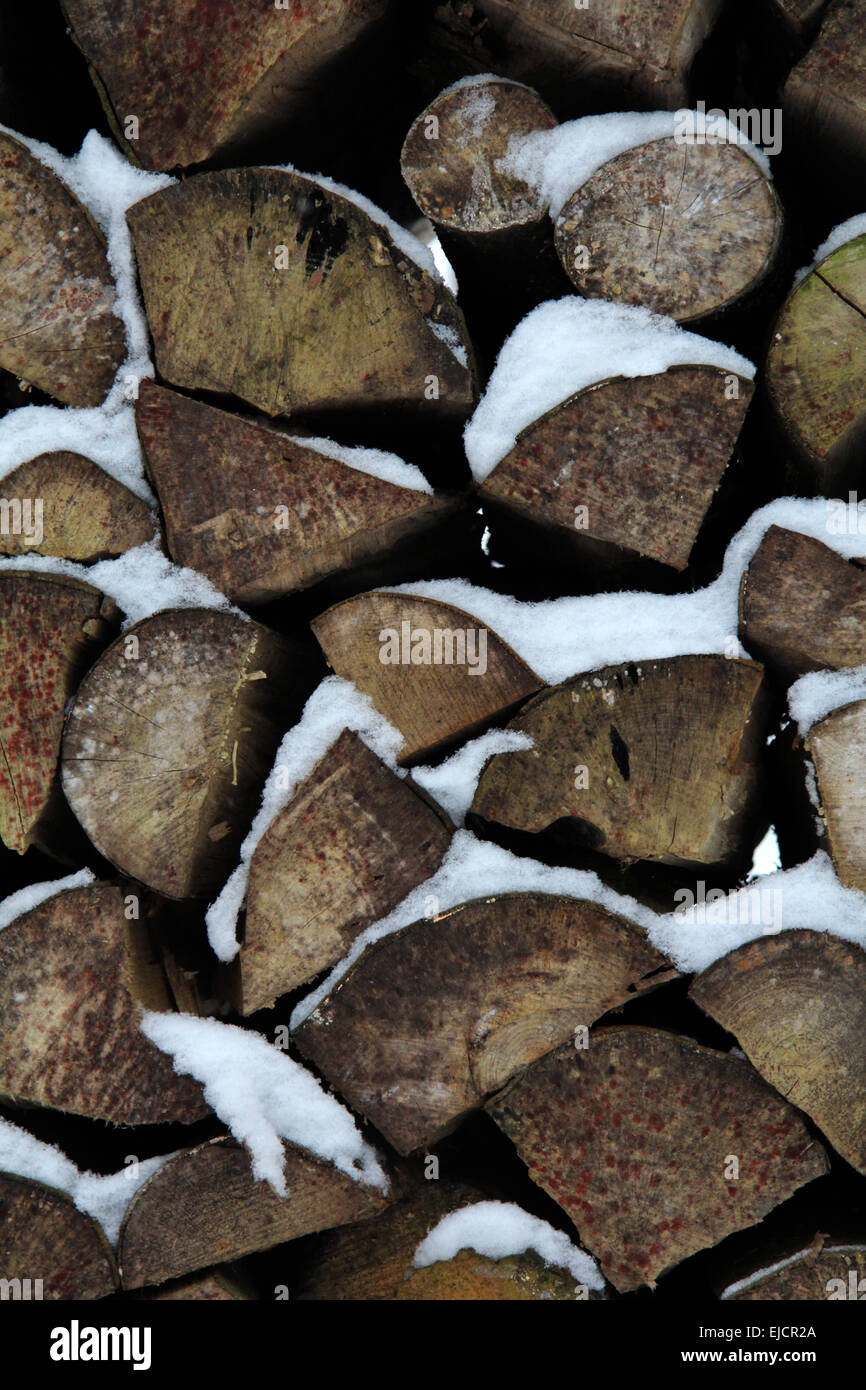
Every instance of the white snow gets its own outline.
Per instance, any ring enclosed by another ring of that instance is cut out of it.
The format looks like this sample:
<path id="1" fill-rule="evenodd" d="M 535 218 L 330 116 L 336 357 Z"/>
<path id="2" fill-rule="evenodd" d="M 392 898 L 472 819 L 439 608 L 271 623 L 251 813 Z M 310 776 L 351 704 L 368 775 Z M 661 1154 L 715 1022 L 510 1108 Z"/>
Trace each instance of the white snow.
<path id="1" fill-rule="evenodd" d="M 424 320 L 435 336 L 447 346 L 461 367 L 466 368 L 468 364 L 468 358 L 467 349 L 463 344 L 457 331 L 452 326 L 436 322 L 429 317 Z"/>
<path id="2" fill-rule="evenodd" d="M 791 716 L 796 722 L 801 736 L 806 737 L 813 725 L 835 710 L 866 698 L 866 664 L 856 667 L 807 673 L 791 685 L 788 692 L 788 705 Z"/>
<path id="3" fill-rule="evenodd" d="M 837 225 L 816 249 L 811 263 L 797 271 L 792 288 L 796 288 L 820 263 L 834 252 L 851 241 L 866 234 L 866 213 L 856 215 Z"/>
<path id="4" fill-rule="evenodd" d="M 781 868 L 780 849 L 776 829 L 772 825 L 755 849 L 751 868 L 746 881 L 752 881 L 767 874 L 775 872 Z"/>
<path id="5" fill-rule="evenodd" d="M 307 701 L 300 720 L 283 738 L 262 794 L 262 804 L 240 849 L 241 861 L 206 914 L 208 940 L 219 959 L 229 961 L 235 957 L 239 949 L 235 934 L 237 918 L 246 893 L 251 859 L 262 836 L 291 799 L 298 787 L 345 729 L 353 730 L 374 753 L 397 773 L 396 756 L 404 742 L 403 736 L 374 707 L 369 696 L 361 694 L 351 682 L 332 675 L 322 681 Z"/>
<path id="6" fill-rule="evenodd" d="M 175 1073 L 192 1075 L 204 1085 L 205 1100 L 249 1151 L 254 1178 L 268 1182 L 281 1197 L 287 1195 L 283 1138 L 332 1163 L 354 1180 L 388 1190 L 388 1180 L 372 1147 L 363 1140 L 350 1113 L 323 1088 L 313 1075 L 257 1033 L 211 1019 L 179 1014 L 144 1012 L 140 1030 L 156 1046 L 173 1057 Z"/>
<path id="7" fill-rule="evenodd" d="M 110 1175 L 101 1175 L 81 1170 L 55 1146 L 42 1142 L 26 1131 L 0 1117 L 0 1172 L 39 1182 L 68 1194 L 77 1208 L 92 1217 L 102 1228 L 110 1244 L 116 1246 L 124 1214 L 136 1191 L 174 1155 L 170 1154 L 137 1161 Z"/>
<path id="8" fill-rule="evenodd" d="M 456 579 L 427 581 L 388 588 L 388 592 L 404 592 L 448 603 L 469 613 L 504 640 L 545 681 L 553 685 L 577 674 L 608 665 L 702 653 L 730 654 L 738 644 L 738 594 L 741 577 L 771 524 L 813 536 L 848 559 L 866 552 L 865 535 L 827 529 L 839 500 L 780 498 L 757 510 L 729 543 L 720 575 L 709 585 L 694 592 L 669 595 L 629 591 L 560 598 L 532 604 Z"/>
<path id="9" fill-rule="evenodd" d="M 310 174 L 290 164 L 265 166 L 279 172 L 286 172 L 315 182 L 328 191 L 347 200 L 364 212 L 374 223 L 386 231 L 397 248 L 420 268 L 425 271 L 439 284 L 445 284 L 430 249 L 416 236 L 398 223 L 381 208 L 364 195 L 320 173 Z"/>
<path id="10" fill-rule="evenodd" d="M 357 446 L 345 446 L 327 438 L 288 436 L 296 443 L 337 461 L 353 469 L 378 478 L 401 488 L 433 494 L 433 489 L 419 468 L 405 461 L 395 454 L 381 450 Z"/>
<path id="11" fill-rule="evenodd" d="M 13 921 L 61 892 L 87 886 L 95 881 L 94 874 L 88 869 L 83 869 L 60 879 L 40 882 L 27 886 L 8 896 L 0 902 L 0 930 L 10 925 Z"/>
<path id="12" fill-rule="evenodd" d="M 493 729 L 467 742 L 448 758 L 436 766 L 417 766 L 412 769 L 411 778 L 432 796 L 449 815 L 456 826 L 462 826 L 467 812 L 473 800 L 481 771 L 490 757 L 497 753 L 532 748 L 533 740 L 523 733 Z"/>
<path id="13" fill-rule="evenodd" d="M 793 1255 L 764 1268 L 758 1270 L 746 1277 L 727 1286 L 719 1296 L 720 1301 L 727 1301 L 741 1291 L 799 1261 L 811 1253 L 813 1247 L 807 1247 Z"/>
<path id="14" fill-rule="evenodd" d="M 503 172 L 523 180 L 536 188 L 542 200 L 549 205 L 551 218 L 556 221 L 569 197 L 603 165 L 628 150 L 661 139 L 672 138 L 685 129 L 689 117 L 689 128 L 698 141 L 715 133 L 703 112 L 689 112 L 610 113 L 584 117 L 564 123 L 550 130 L 514 137 L 499 164 Z M 736 144 L 755 161 L 769 177 L 770 168 L 768 158 L 734 125 L 726 119 L 718 125 L 728 143 Z"/>
<path id="15" fill-rule="evenodd" d="M 413 1257 L 413 1265 L 420 1268 L 451 1259 L 461 1250 L 468 1249 L 497 1260 L 531 1250 L 538 1254 L 546 1264 L 564 1268 L 580 1285 L 600 1291 L 604 1288 L 604 1279 L 594 1259 L 570 1241 L 568 1237 L 545 1221 L 531 1215 L 515 1204 L 498 1201 L 483 1201 L 459 1209 L 443 1217 L 418 1246 Z"/>
<path id="16" fill-rule="evenodd" d="M 159 611 L 175 608 L 203 608 L 229 611 L 248 622 L 248 615 L 231 605 L 229 601 L 206 577 L 191 569 L 175 565 L 163 554 L 156 540 L 129 550 L 116 559 L 100 561 L 87 567 L 56 557 L 31 555 L 0 559 L 0 573 L 7 570 L 47 573 L 78 579 L 95 587 L 113 599 L 125 613 L 124 628 Z"/>
<path id="17" fill-rule="evenodd" d="M 502 346 L 484 395 L 464 431 L 465 452 L 475 480 L 481 482 L 514 446 L 518 435 L 538 418 L 579 391 L 608 378 L 653 375 L 679 364 L 707 364 L 752 380 L 755 366 L 734 350 L 679 327 L 674 321 L 644 308 L 567 296 L 540 304 L 520 322 Z"/>
<path id="18" fill-rule="evenodd" d="M 427 217 L 419 217 L 411 224 L 409 231 L 429 250 L 442 281 L 456 298 L 458 292 L 458 281 L 453 268 L 442 246 L 433 223 Z"/>
<path id="19" fill-rule="evenodd" d="M 0 129 L 19 142 L 69 187 L 101 228 L 107 240 L 108 261 L 117 289 L 116 311 L 125 328 L 128 354 L 103 405 L 98 408 L 24 407 L 0 419 L 0 477 L 35 454 L 66 448 L 90 458 L 139 496 L 153 504 L 154 497 L 144 477 L 143 463 L 135 427 L 133 405 L 141 379 L 155 375 L 149 356 L 149 333 L 138 293 L 133 251 L 125 213 L 133 204 L 176 181 L 168 175 L 136 170 L 111 142 L 94 131 L 88 133 L 77 156 L 65 157 L 48 144 L 32 140 L 2 125 Z"/>
<path id="20" fill-rule="evenodd" d="M 482 86 L 492 83 L 523 87 L 527 90 L 534 90 L 521 83 L 490 72 L 486 73 L 464 76 L 442 90 L 436 100 L 449 93 L 478 86 Z"/>

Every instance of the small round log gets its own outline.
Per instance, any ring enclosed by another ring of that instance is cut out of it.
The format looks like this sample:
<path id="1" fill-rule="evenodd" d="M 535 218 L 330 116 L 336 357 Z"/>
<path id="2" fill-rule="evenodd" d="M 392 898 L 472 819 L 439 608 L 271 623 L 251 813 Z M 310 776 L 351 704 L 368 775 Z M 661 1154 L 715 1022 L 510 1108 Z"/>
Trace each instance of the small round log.
<path id="1" fill-rule="evenodd" d="M 2 1297 L 30 1300 L 97 1300 L 114 1294 L 117 1286 L 117 1274 L 113 1253 L 102 1231 L 89 1215 L 78 1210 L 66 1194 L 37 1182 L 0 1172 L 0 1280 L 7 1281 L 9 1290 Z"/>
<path id="2" fill-rule="evenodd" d="M 0 514 L 6 502 L 11 525 L 0 530 L 0 555 L 13 556 L 28 554 L 50 555 L 85 564 L 117 556 L 154 538 L 157 526 L 148 504 L 86 457 L 66 451 L 44 453 L 20 465 L 0 480 Z M 22 523 L 18 530 L 14 524 L 21 508 Z"/>

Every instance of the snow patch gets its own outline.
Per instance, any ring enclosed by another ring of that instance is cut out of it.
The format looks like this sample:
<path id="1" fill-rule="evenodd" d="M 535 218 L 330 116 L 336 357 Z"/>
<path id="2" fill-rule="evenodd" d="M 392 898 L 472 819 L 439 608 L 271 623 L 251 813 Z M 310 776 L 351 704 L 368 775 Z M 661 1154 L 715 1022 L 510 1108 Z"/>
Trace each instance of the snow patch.
<path id="1" fill-rule="evenodd" d="M 378 478 L 401 488 L 417 491 L 432 495 L 434 490 L 419 468 L 405 461 L 393 453 L 371 448 L 341 445 L 327 438 L 287 436 L 295 443 L 341 463 L 355 470 Z"/>
<path id="2" fill-rule="evenodd" d="M 861 236 L 866 235 L 866 213 L 856 215 L 837 225 L 816 249 L 811 263 L 797 271 L 792 287 L 794 289 L 825 259 L 843 246 Z"/>
<path id="3" fill-rule="evenodd" d="M 857 667 L 811 672 L 801 677 L 790 686 L 788 693 L 788 705 L 791 716 L 797 724 L 800 734 L 805 738 L 813 725 L 835 710 L 866 698 L 866 664 Z"/>
<path id="4" fill-rule="evenodd" d="M 140 1026 L 146 1038 L 172 1057 L 176 1074 L 194 1076 L 204 1087 L 205 1100 L 250 1152 L 253 1176 L 260 1181 L 267 1181 L 280 1196 L 286 1196 L 284 1139 L 300 1146 L 332 1164 L 353 1179 L 388 1191 L 388 1180 L 372 1147 L 363 1140 L 350 1113 L 326 1091 L 309 1071 L 270 1044 L 262 1035 L 214 1020 L 181 1014 L 144 1012 Z"/>
<path id="5" fill-rule="evenodd" d="M 0 902 L 0 931 L 8 926 L 19 917 L 29 912 L 46 901 L 62 892 L 88 886 L 95 881 L 95 875 L 88 869 L 84 869 L 57 880 L 43 881 L 27 886 L 10 895 Z"/>
<path id="6" fill-rule="evenodd" d="M 456 826 L 462 826 L 474 798 L 477 785 L 483 767 L 494 754 L 531 748 L 534 741 L 523 733 L 493 729 L 466 743 L 446 760 L 435 766 L 418 766 L 412 769 L 412 779 L 432 796 L 449 815 Z"/>
<path id="7" fill-rule="evenodd" d="M 568 1237 L 545 1221 L 529 1214 L 515 1204 L 498 1201 L 483 1201 L 462 1208 L 443 1217 L 418 1246 L 413 1257 L 414 1267 L 421 1268 L 452 1259 L 460 1250 L 471 1249 L 482 1255 L 498 1260 L 532 1250 L 547 1264 L 563 1268 L 581 1285 L 599 1291 L 604 1289 L 604 1279 L 594 1259 L 570 1241 Z"/>

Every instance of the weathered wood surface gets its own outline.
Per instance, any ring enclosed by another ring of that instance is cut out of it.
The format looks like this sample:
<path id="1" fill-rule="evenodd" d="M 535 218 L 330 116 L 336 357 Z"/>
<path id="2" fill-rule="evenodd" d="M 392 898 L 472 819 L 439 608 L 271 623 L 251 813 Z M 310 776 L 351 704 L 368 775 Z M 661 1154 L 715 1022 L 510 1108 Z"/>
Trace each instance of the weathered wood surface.
<path id="1" fill-rule="evenodd" d="M 462 314 L 450 292 L 395 245 L 389 233 L 350 200 L 301 174 L 258 168 L 244 168 L 196 175 L 137 202 L 128 213 L 159 376 L 168 384 L 190 390 L 230 394 L 269 415 L 369 407 L 405 406 L 459 419 L 471 409 L 477 389 Z"/>
<path id="2" fill-rule="evenodd" d="M 102 593 L 88 584 L 58 576 L 18 570 L 0 574 L 0 824 L 0 837 L 9 848 L 23 854 L 32 844 L 50 851 L 61 846 L 57 823 L 63 814 L 57 774 L 65 707 L 84 673 L 105 644 L 114 627 L 116 608 Z"/>
<path id="3" fill-rule="evenodd" d="M 476 900 L 407 927 L 371 946 L 295 1034 L 299 1048 L 350 1104 L 372 1122 L 401 1154 L 434 1143 L 518 1071 L 613 1008 L 673 977 L 676 973 L 636 927 L 592 903 L 537 893 L 521 893 Z"/>
<path id="4" fill-rule="evenodd" d="M 140 1007 L 173 1012 L 175 1004 L 163 967 L 147 932 L 148 909 L 136 893 L 128 897 L 122 887 L 101 883 L 60 893 L 13 921 L 0 935 L 0 1092 L 18 1101 L 47 1106 L 115 1124 L 190 1123 L 210 1113 L 197 1081 L 174 1074 L 171 1059 L 140 1034 Z"/>
<path id="5" fill-rule="evenodd" d="M 767 1086 L 747 1062 L 669 1033 L 641 1027 L 601 1028 L 583 1052 L 568 1044 L 540 1059 L 487 1106 L 527 1164 L 530 1176 L 561 1205 L 578 1227 L 582 1243 L 595 1254 L 608 1280 L 622 1293 L 647 1285 L 689 1256 L 758 1221 L 793 1192 L 828 1170 L 827 1158 L 819 1142 L 811 1138 L 798 1111 Z"/>
<path id="6" fill-rule="evenodd" d="M 479 0 L 478 9 L 487 17 L 498 39 L 505 44 L 509 74 L 530 81 L 545 81 L 573 94 L 576 86 L 581 95 L 618 92 L 640 106 L 677 108 L 686 102 L 686 77 L 695 55 L 711 31 L 721 7 L 719 0 L 660 0 L 649 7 L 640 0 L 616 0 L 612 3 L 577 6 L 573 0 Z"/>
<path id="7" fill-rule="evenodd" d="M 722 1301 L 794 1301 L 863 1300 L 866 1295 L 866 1246 L 859 1242 L 843 1243 L 818 1233 L 809 1247 L 761 1267 L 729 1284 L 720 1294 Z"/>
<path id="8" fill-rule="evenodd" d="M 41 1297 L 46 1300 L 97 1300 L 113 1294 L 117 1286 L 117 1273 L 113 1253 L 100 1228 L 88 1215 L 78 1210 L 67 1195 L 43 1184 L 0 1172 L 0 1281 L 22 1280 L 20 1296 L 25 1299 L 29 1279 L 29 1299 L 35 1299 L 34 1280 L 42 1280 Z M 14 1284 L 4 1297 L 15 1298 L 16 1290 Z"/>
<path id="9" fill-rule="evenodd" d="M 82 205 L 56 175 L 16 140 L 0 130 L 0 366 L 71 406 L 96 406 L 102 403 L 125 356 L 125 335 L 121 321 L 114 311 L 117 292 L 107 263 L 105 238 Z"/>
<path id="10" fill-rule="evenodd" d="M 254 1296 L 230 1274 L 220 1269 L 215 1269 L 189 1278 L 171 1282 L 148 1292 L 143 1297 L 153 1301 L 248 1301 Z"/>
<path id="11" fill-rule="evenodd" d="M 294 1145 L 285 1145 L 287 1197 L 278 1197 L 267 1183 L 253 1180 L 248 1153 L 230 1137 L 210 1141 L 174 1156 L 141 1187 L 129 1207 L 119 1236 L 118 1259 L 123 1287 L 129 1289 L 158 1284 L 217 1263 L 221 1263 L 381 1211 L 388 1202 L 379 1189 L 355 1181 Z"/>
<path id="12" fill-rule="evenodd" d="M 761 782 L 758 758 L 764 735 L 763 668 L 755 663 L 714 656 L 691 656 L 606 668 L 579 676 L 534 697 L 507 727 L 533 738 L 533 748 L 494 755 L 483 770 L 470 811 L 473 820 L 537 834 L 556 828 L 577 850 L 598 850 L 626 864 L 640 859 L 675 865 L 725 865 L 740 862 L 752 846 L 761 817 Z"/>
<path id="13" fill-rule="evenodd" d="M 567 1270 L 546 1263 L 531 1250 L 519 1255 L 494 1259 L 469 1250 L 462 1250 L 450 1259 L 411 1272 L 394 1294 L 395 1301 L 585 1301 L 599 1297 L 596 1293 L 579 1284 Z"/>
<path id="14" fill-rule="evenodd" d="M 859 701 L 834 710 L 810 729 L 807 740 L 807 748 L 813 763 L 822 818 L 826 827 L 827 843 L 838 878 L 844 886 L 866 892 L 866 785 L 863 778 L 863 750 L 866 745 L 866 701 Z"/>
<path id="15" fill-rule="evenodd" d="M 381 560 L 398 546 L 416 546 L 428 530 L 454 516 L 457 500 L 401 487 L 363 472 L 285 435 L 146 381 L 141 384 L 136 410 L 137 425 L 150 473 L 162 507 L 169 553 L 176 562 L 202 572 L 229 598 L 248 605 L 259 604 Z"/>
<path id="16" fill-rule="evenodd" d="M 520 84 L 492 77 L 475 84 L 444 90 L 415 120 L 406 137 L 401 154 L 401 172 L 419 210 L 439 227 L 479 239 L 478 246 L 513 230 L 543 222 L 547 210 L 536 189 L 524 181 L 504 172 L 499 163 L 507 152 L 510 140 L 556 126 L 556 118 L 537 93 Z"/>
<path id="17" fill-rule="evenodd" d="M 866 426 L 866 234 L 849 242 L 825 258 L 796 286 L 781 310 L 773 332 L 766 362 L 767 391 L 790 447 L 806 469 L 818 491 L 833 496 L 849 480 L 853 487 L 859 477 Z"/>
<path id="18" fill-rule="evenodd" d="M 549 528 L 576 553 L 613 566 L 635 558 L 649 558 L 681 571 L 687 564 L 701 526 L 726 469 L 754 389 L 751 381 L 708 366 L 681 366 L 656 375 L 611 379 L 584 389 L 526 427 L 514 446 L 480 485 L 481 497 L 529 525 Z"/>
<path id="19" fill-rule="evenodd" d="M 806 54 L 790 73 L 782 91 L 782 106 L 785 122 L 789 121 L 809 143 L 813 151 L 831 155 L 840 167 L 850 167 L 855 177 L 866 152 L 866 17 L 860 5 L 835 1 L 826 7 L 819 32 Z M 814 19 L 818 4 L 805 5 L 809 19 Z"/>
<path id="20" fill-rule="evenodd" d="M 315 619 L 311 626 L 332 669 L 356 685 L 405 737 L 398 761 L 405 764 L 422 762 L 424 758 L 472 735 L 509 712 L 543 685 L 528 666 L 490 629 L 469 614 L 450 605 L 405 594 L 375 592 L 356 596 L 332 607 Z"/>
<path id="21" fill-rule="evenodd" d="M 741 641 L 753 655 L 790 681 L 810 671 L 856 666 L 866 662 L 866 561 L 846 561 L 839 553 L 815 538 L 771 525 L 742 578 L 739 602 L 739 629 Z"/>
<path id="22" fill-rule="evenodd" d="M 67 718 L 62 751 L 62 784 L 71 808 L 96 848 L 123 872 L 171 898 L 210 896 L 222 884 L 258 805 L 260 793 L 284 729 L 297 717 L 302 674 L 290 643 L 264 627 L 212 609 L 165 610 L 130 627 L 102 656 L 84 681 Z"/>
<path id="23" fill-rule="evenodd" d="M 787 931 L 751 942 L 723 957 L 694 979 L 689 996 L 733 1035 L 759 1073 L 781 1094 L 811 1118 L 834 1148 L 859 1171 L 866 1172 L 866 1053 L 862 1044 L 866 1023 L 866 954 L 860 946 L 814 931 Z"/>
<path id="24" fill-rule="evenodd" d="M 158 529 L 149 505 L 89 459 L 73 452 L 57 451 L 40 455 L 19 465 L 0 479 L 0 556 L 15 556 L 31 554 L 56 556 L 83 564 L 117 556 L 125 551 L 152 540 Z"/>
<path id="25" fill-rule="evenodd" d="M 412 890 L 436 872 L 448 848 L 453 827 L 441 809 L 407 779 L 399 779 L 353 734 L 346 729 L 299 787 L 260 840 L 251 860 L 244 937 L 239 959 L 238 1007 L 246 1014 L 273 1004 L 279 996 L 310 980 L 344 956 L 357 936 L 368 926 L 386 915 Z"/>
<path id="26" fill-rule="evenodd" d="M 681 144 L 673 138 L 656 140 L 625 152 L 601 166 L 565 203 L 556 221 L 556 245 L 564 268 L 581 295 L 641 305 L 689 324 L 730 308 L 755 291 L 772 269 L 782 236 L 782 209 L 771 180 L 745 151 L 734 144 Z"/>
<path id="27" fill-rule="evenodd" d="M 235 0 L 229 5 L 215 5 L 209 0 L 61 0 L 74 38 L 86 57 L 115 134 L 130 158 L 152 169 L 161 170 L 198 164 L 279 123 L 309 90 L 328 61 L 355 40 L 385 10 L 383 0 L 323 0 L 258 4 L 253 0 Z"/>

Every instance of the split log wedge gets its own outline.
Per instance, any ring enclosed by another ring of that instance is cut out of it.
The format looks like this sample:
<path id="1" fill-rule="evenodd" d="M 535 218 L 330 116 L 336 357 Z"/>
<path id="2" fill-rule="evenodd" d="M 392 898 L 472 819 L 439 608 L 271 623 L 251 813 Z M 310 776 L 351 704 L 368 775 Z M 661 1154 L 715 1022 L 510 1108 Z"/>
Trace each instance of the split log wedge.
<path id="1" fill-rule="evenodd" d="M 109 269 L 104 237 L 83 206 L 48 167 L 10 136 L 0 131 L 0 366 L 66 404 L 80 407 L 101 405 L 126 354 L 123 324 L 114 312 L 117 291 Z"/>
<path id="2" fill-rule="evenodd" d="M 866 18 L 859 4 L 834 3 L 825 6 L 824 19 L 817 37 L 806 54 L 790 73 L 782 91 L 782 107 L 784 118 L 812 148 L 820 153 L 830 152 L 834 163 L 857 170 L 866 155 Z M 818 6 L 811 4 L 807 8 L 812 18 Z"/>
<path id="3" fill-rule="evenodd" d="M 240 956 L 240 1009 L 245 1015 L 272 1005 L 280 995 L 310 980 L 343 957 L 359 933 L 392 910 L 411 891 L 435 873 L 447 850 L 453 828 L 444 812 L 408 779 L 399 779 L 352 732 L 344 731 L 265 832 L 251 859 L 244 938 Z"/>
<path id="4" fill-rule="evenodd" d="M 617 1027 L 592 1033 L 586 1051 L 565 1044 L 522 1073 L 487 1107 L 527 1165 L 530 1177 L 556 1200 L 577 1225 L 583 1244 L 596 1255 L 607 1278 L 622 1293 L 647 1285 L 687 1257 L 758 1221 L 802 1186 L 828 1170 L 823 1147 L 810 1136 L 799 1113 L 772 1090 L 745 1061 L 666 1032 L 640 1027 Z"/>
<path id="5" fill-rule="evenodd" d="M 404 735 L 405 743 L 398 760 L 403 764 L 417 762 L 475 734 L 510 711 L 542 687 L 543 681 L 493 632 L 469 614 L 447 604 L 406 594 L 374 592 L 356 596 L 332 607 L 313 621 L 312 628 L 332 669 L 369 695 L 376 708 Z"/>
<path id="6" fill-rule="evenodd" d="M 613 379 L 595 384 L 572 396 L 524 429 L 514 446 L 480 485 L 480 496 L 528 525 L 554 529 L 557 539 L 594 562 L 614 565 L 643 557 L 683 570 L 735 446 L 754 389 L 751 381 L 709 366 L 679 366 L 655 375 Z"/>
<path id="7" fill-rule="evenodd" d="M 203 0 L 61 0 L 74 39 L 84 53 L 114 133 L 132 160 L 154 170 L 184 167 L 210 159 L 279 124 L 305 96 L 328 62 L 359 37 L 368 24 L 384 11 L 384 0 L 316 0 L 315 4 L 234 0 L 231 5 L 214 7 Z"/>
<path id="8" fill-rule="evenodd" d="M 116 608 L 93 586 L 60 576 L 17 570 L 0 572 L 0 708 L 0 838 L 11 849 L 23 854 L 32 844 L 49 852 L 60 847 L 64 806 L 57 774 L 65 707 L 81 679 L 115 629 Z"/>
<path id="9" fill-rule="evenodd" d="M 164 970 L 149 937 L 146 915 L 129 921 L 123 888 L 100 883 L 62 892 L 14 920 L 0 935 L 0 1093 L 22 1101 L 121 1125 L 194 1122 L 209 1113 L 197 1081 L 174 1074 L 171 1059 L 147 1040 L 139 1030 L 140 1008 L 171 1012 L 176 1007 Z"/>
<path id="10" fill-rule="evenodd" d="M 319 581 L 368 566 L 400 547 L 415 548 L 424 533 L 453 515 L 457 502 L 377 478 L 292 438 L 146 381 L 141 384 L 136 411 L 138 429 L 151 476 L 162 506 L 169 553 L 177 563 L 198 570 L 231 599 L 250 606 L 304 589 Z"/>
<path id="11" fill-rule="evenodd" d="M 388 1202 L 379 1189 L 357 1182 L 293 1144 L 285 1144 L 287 1196 L 281 1199 L 266 1182 L 254 1181 L 247 1151 L 228 1136 L 179 1153 L 161 1168 L 138 1190 L 125 1216 L 119 1239 L 118 1260 L 124 1289 L 162 1284 L 169 1279 L 278 1245 L 298 1237 L 372 1215 L 384 1209 Z"/>
<path id="12" fill-rule="evenodd" d="M 112 557 L 153 540 L 157 527 L 148 504 L 86 457 L 76 453 L 61 451 L 46 453 L 21 464 L 0 480 L 0 555 L 13 556 L 28 554 L 50 555 L 85 564 Z"/>
<path id="13" fill-rule="evenodd" d="M 4 1298 L 59 1300 L 97 1300 L 114 1294 L 117 1286 L 117 1274 L 113 1253 L 102 1231 L 89 1215 L 78 1210 L 66 1194 L 40 1183 L 0 1172 L 0 1279 L 5 1290 Z M 41 1289 L 37 1292 L 33 1284 L 41 1280 Z"/>
<path id="14" fill-rule="evenodd" d="M 789 682 L 806 672 L 860 665 L 866 661 L 866 561 L 848 561 L 830 547 L 808 536 L 772 525 L 767 532 L 742 578 L 739 601 L 739 628 L 741 640 L 749 651 Z"/>
<path id="15" fill-rule="evenodd" d="M 691 323 L 730 308 L 752 294 L 771 272 L 781 242 L 782 210 L 771 180 L 748 154 L 735 144 L 680 144 L 672 138 L 653 141 L 622 153 L 600 167 L 565 203 L 556 221 L 555 240 L 563 268 L 582 295 L 646 307 L 684 323 Z"/>
<path id="16" fill-rule="evenodd" d="M 477 900 L 401 930 L 372 945 L 294 1035 L 300 1049 L 352 1107 L 364 1115 L 402 1155 L 435 1143 L 520 1069 L 614 1008 L 677 975 L 637 927 L 591 902 L 527 892 Z"/>
<path id="17" fill-rule="evenodd" d="M 787 1099 L 811 1118 L 834 1148 L 860 1172 L 866 1173 L 866 1054 L 862 1045 L 866 1020 L 866 953 L 858 946 L 825 933 L 810 931 L 788 931 L 749 942 L 714 963 L 694 980 L 689 994 L 697 1004 L 736 1038 L 757 1071 Z"/>
<path id="18" fill-rule="evenodd" d="M 62 781 L 69 804 L 96 848 L 123 872 L 171 898 L 210 896 L 220 887 L 249 826 L 281 736 L 300 702 L 298 665 L 290 643 L 265 628 L 224 612 L 199 609 L 165 610 L 130 627 L 104 654 L 84 681 L 69 712 L 62 746 Z"/>
<path id="19" fill-rule="evenodd" d="M 805 465 L 818 491 L 832 496 L 850 481 L 853 487 L 859 479 L 866 428 L 866 234 L 845 244 L 824 259 L 796 286 L 781 310 L 772 337 L 766 363 L 767 391 L 788 442 L 801 463 Z"/>
<path id="20" fill-rule="evenodd" d="M 473 406 L 475 383 L 463 318 L 452 295 L 394 243 L 389 232 L 352 201 L 304 175 L 259 167 L 198 174 L 135 203 L 128 214 L 159 374 L 168 384 L 190 390 L 230 394 L 269 415 L 407 405 L 462 419 Z"/>
<path id="21" fill-rule="evenodd" d="M 723 866 L 739 863 L 752 848 L 760 813 L 759 755 L 764 733 L 763 669 L 755 663 L 714 656 L 690 656 L 606 668 L 578 676 L 533 698 L 507 727 L 533 738 L 533 748 L 495 755 L 482 771 L 471 810 L 473 820 L 536 834 L 553 829 L 577 850 L 597 850 L 627 864 L 640 859 L 681 866 Z"/>
<path id="22" fill-rule="evenodd" d="M 807 740 L 807 749 L 814 767 L 822 818 L 826 827 L 828 846 L 838 878 L 847 887 L 866 892 L 866 788 L 862 773 L 862 752 L 866 738 L 866 701 L 858 701 L 835 710 L 811 727 Z"/>

